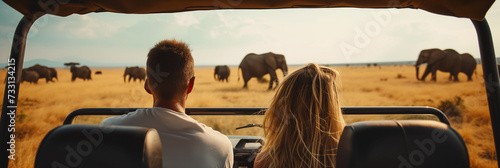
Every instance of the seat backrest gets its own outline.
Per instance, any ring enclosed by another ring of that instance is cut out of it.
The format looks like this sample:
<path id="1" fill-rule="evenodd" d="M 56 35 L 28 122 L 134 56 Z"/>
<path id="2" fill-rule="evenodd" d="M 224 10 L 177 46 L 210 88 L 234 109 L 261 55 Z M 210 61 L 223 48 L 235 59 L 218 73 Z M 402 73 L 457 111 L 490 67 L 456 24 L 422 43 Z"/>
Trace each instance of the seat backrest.
<path id="1" fill-rule="evenodd" d="M 436 121 L 420 120 L 380 120 L 378 121 L 366 121 L 354 123 L 346 126 L 340 139 L 337 157 L 337 168 L 415 168 L 419 167 L 432 168 L 469 168 L 469 156 L 464 141 L 458 133 L 448 125 Z"/>
<path id="2" fill-rule="evenodd" d="M 149 128 L 126 126 L 110 126 L 88 125 L 64 125 L 55 128 L 48 133 L 42 141 L 38 149 L 35 161 L 35 168 L 57 167 L 64 168 L 110 168 L 114 167 L 125 168 L 158 168 L 162 166 L 162 148 L 160 138 L 156 129 Z"/>

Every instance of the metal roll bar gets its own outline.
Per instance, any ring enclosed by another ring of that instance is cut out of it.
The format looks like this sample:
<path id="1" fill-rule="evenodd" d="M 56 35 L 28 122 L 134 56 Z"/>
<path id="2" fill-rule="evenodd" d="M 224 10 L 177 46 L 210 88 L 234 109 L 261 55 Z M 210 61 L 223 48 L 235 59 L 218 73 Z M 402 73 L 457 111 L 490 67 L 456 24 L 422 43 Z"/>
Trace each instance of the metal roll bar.
<path id="1" fill-rule="evenodd" d="M 5 87 L 0 124 L 1 137 L 0 142 L 5 143 L 0 146 L 0 151 L 3 151 L 0 161 L 0 167 L 8 167 L 9 158 L 10 152 L 9 151 L 11 144 L 4 142 L 9 142 L 11 136 L 15 136 L 12 129 L 17 119 L 15 119 L 17 107 L 19 88 L 21 73 L 19 73 L 22 69 L 23 65 L 26 42 L 28 32 L 31 26 L 40 16 L 32 18 L 24 17 L 21 19 L 14 34 L 10 57 L 8 61 L 8 77 Z M 482 21 L 478 21 L 472 20 L 477 32 L 481 56 L 481 60 L 482 64 L 487 95 L 489 110 L 491 118 L 493 132 L 496 149 L 498 151 L 500 143 L 500 126 L 498 122 L 500 122 L 500 115 L 497 114 L 500 112 L 500 86 L 499 77 L 491 32 L 486 19 Z M 497 160 L 500 160 L 500 155 L 497 155 Z M 193 109 L 192 113 L 196 113 L 196 109 Z M 235 110 L 233 109 L 224 109 L 227 110 Z"/>

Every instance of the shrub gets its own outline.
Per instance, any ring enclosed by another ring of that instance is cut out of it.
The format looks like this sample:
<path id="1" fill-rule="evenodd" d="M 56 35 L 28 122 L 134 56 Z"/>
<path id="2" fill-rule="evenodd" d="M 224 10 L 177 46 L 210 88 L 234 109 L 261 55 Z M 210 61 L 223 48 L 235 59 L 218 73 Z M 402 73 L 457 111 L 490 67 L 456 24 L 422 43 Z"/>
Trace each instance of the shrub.
<path id="1" fill-rule="evenodd" d="M 24 121 L 24 120 L 27 116 L 25 113 L 21 112 L 21 114 L 19 116 L 18 120 L 20 123 Z"/>
<path id="2" fill-rule="evenodd" d="M 401 79 L 407 78 L 401 74 L 398 74 L 396 78 Z"/>
<path id="3" fill-rule="evenodd" d="M 457 96 L 454 99 L 450 100 L 441 101 L 439 107 L 438 105 L 438 109 L 439 109 L 447 115 L 445 116 L 452 117 L 457 117 L 462 116 L 463 112 L 462 110 L 466 108 L 465 107 L 463 104 L 463 100 L 461 97 Z"/>

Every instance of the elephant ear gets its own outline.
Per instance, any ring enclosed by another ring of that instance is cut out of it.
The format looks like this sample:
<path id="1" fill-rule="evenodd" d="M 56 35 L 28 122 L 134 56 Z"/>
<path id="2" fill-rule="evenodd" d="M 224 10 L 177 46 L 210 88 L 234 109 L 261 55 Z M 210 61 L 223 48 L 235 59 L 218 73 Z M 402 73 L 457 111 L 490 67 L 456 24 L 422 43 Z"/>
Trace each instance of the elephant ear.
<path id="1" fill-rule="evenodd" d="M 434 64 L 438 62 L 446 57 L 446 53 L 441 50 L 437 50 L 430 52 L 430 53 L 428 61 L 428 64 Z"/>
<path id="2" fill-rule="evenodd" d="M 428 60 L 429 56 L 431 52 L 432 51 L 428 51 L 426 52 L 422 52 L 421 57 L 423 60 Z"/>
<path id="3" fill-rule="evenodd" d="M 273 69 L 276 69 L 277 67 L 276 59 L 274 54 L 266 54 L 265 57 L 265 61 L 268 66 Z"/>

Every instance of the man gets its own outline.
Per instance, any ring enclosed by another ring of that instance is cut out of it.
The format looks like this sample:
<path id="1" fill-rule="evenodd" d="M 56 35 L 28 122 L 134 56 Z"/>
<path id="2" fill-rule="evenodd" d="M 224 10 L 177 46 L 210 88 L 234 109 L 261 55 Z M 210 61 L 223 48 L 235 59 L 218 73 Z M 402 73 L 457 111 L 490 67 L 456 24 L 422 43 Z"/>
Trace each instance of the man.
<path id="1" fill-rule="evenodd" d="M 230 140 L 224 135 L 203 124 L 199 123 L 185 113 L 185 103 L 190 92 L 192 91 L 195 79 L 194 74 L 194 62 L 189 49 L 185 43 L 174 40 L 164 40 L 155 45 L 148 54 L 147 63 L 147 77 L 144 87 L 145 91 L 153 96 L 153 108 L 142 109 L 120 116 L 109 118 L 103 121 L 100 125 L 125 125 L 147 127 L 156 129 L 160 135 L 163 148 L 163 167 L 182 168 L 232 168 L 233 164 L 233 155 L 232 146 Z"/>

